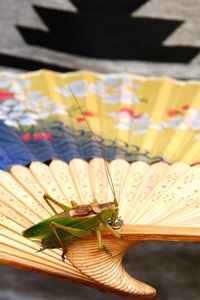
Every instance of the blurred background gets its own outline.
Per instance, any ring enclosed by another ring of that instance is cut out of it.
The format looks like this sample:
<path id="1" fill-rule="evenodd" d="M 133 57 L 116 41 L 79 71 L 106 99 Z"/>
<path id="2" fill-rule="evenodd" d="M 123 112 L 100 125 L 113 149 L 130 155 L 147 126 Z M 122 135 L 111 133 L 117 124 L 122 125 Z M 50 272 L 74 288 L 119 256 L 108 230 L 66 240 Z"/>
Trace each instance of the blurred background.
<path id="1" fill-rule="evenodd" d="M 75 70 L 86 69 L 102 72 L 131 72 L 143 75 L 154 75 L 169 76 L 181 79 L 200 79 L 200 6 L 198 0 L 180 0 L 174 1 L 148 0 L 25 0 L 0 0 L 0 70 L 19 72 L 25 72 L 45 68 L 63 72 Z M 155 286 L 158 292 L 156 300 L 187 300 L 185 299 L 196 300 L 200 298 L 200 244 L 195 243 L 155 242 L 148 242 L 137 246 L 129 252 L 125 258 L 125 264 L 128 271 L 137 278 Z M 123 297 L 107 294 L 68 282 L 2 266 L 0 266 L 0 300 L 15 300 L 78 299 L 92 298 L 105 300 L 110 299 L 126 299 Z"/>
<path id="2" fill-rule="evenodd" d="M 200 78 L 200 72 L 199 66 L 200 60 L 200 6 L 198 0 L 171 0 L 165 1 L 157 0 L 48 0 L 0 0 L 0 63 L 1 69 L 28 70 L 33 70 L 41 68 L 48 68 L 59 71 L 66 71 L 84 69 L 107 72 L 119 72 L 126 71 L 147 75 L 165 75 L 182 78 Z"/>

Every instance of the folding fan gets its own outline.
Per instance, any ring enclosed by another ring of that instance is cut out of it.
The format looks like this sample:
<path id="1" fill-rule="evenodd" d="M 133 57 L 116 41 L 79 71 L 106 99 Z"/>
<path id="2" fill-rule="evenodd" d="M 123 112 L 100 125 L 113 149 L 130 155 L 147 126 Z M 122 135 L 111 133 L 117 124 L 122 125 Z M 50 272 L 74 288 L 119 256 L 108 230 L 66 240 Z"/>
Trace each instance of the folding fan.
<path id="1" fill-rule="evenodd" d="M 105 75 L 93 73 L 87 71 L 62 74 L 46 71 L 40 71 L 21 75 L 0 73 L 0 168 L 0 237 L 1 241 L 0 258 L 1 263 L 64 278 L 115 293 L 129 296 L 150 297 L 155 295 L 155 289 L 133 278 L 124 271 L 122 260 L 125 252 L 134 245 L 147 240 L 200 241 L 200 147 L 200 82 L 183 82 L 165 78 L 146 78 L 129 74 L 113 74 Z M 109 161 L 108 165 L 119 205 L 119 211 L 124 224 L 120 230 L 124 238 L 118 239 L 102 229 L 104 243 L 111 252 L 111 256 L 98 249 L 96 236 L 92 233 L 89 237 L 76 239 L 68 248 L 66 261 L 62 262 L 58 248 L 37 253 L 38 245 L 21 236 L 23 230 L 53 214 L 43 199 L 44 192 L 68 206 L 72 199 L 81 204 L 87 204 L 96 199 L 101 203 L 113 201 L 113 195 L 107 178 L 104 159 Z M 83 114 L 77 106 L 71 91 L 77 98 Z M 85 117 L 94 133 L 93 135 L 86 124 Z"/>

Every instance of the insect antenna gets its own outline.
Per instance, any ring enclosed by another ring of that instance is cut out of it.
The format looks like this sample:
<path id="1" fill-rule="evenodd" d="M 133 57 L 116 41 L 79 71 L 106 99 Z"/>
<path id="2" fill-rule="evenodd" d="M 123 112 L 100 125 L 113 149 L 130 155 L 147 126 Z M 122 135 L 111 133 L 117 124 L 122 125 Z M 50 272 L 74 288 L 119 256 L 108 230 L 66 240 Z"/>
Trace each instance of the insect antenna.
<path id="1" fill-rule="evenodd" d="M 107 179 L 112 192 L 114 197 L 114 201 L 116 205 L 117 206 L 118 206 L 118 202 L 116 198 L 116 195 L 114 186 L 111 175 L 109 169 L 107 162 L 105 159 L 106 155 L 105 151 L 105 147 L 101 147 L 101 143 L 100 145 L 100 149 L 102 150 L 104 161 L 104 166 Z"/>
<path id="2" fill-rule="evenodd" d="M 94 139 L 100 151 L 104 155 L 104 150 L 102 146 L 98 140 L 91 127 L 80 105 L 75 95 L 70 86 L 69 84 L 68 87 L 70 91 L 73 96 L 76 103 L 80 111 L 83 118 L 91 132 L 92 136 Z M 104 160 L 105 171 L 108 182 L 109 185 L 112 192 L 114 198 L 114 202 L 116 206 L 118 206 L 118 202 L 117 200 L 115 191 L 114 186 L 110 172 L 106 161 L 104 156 Z"/>

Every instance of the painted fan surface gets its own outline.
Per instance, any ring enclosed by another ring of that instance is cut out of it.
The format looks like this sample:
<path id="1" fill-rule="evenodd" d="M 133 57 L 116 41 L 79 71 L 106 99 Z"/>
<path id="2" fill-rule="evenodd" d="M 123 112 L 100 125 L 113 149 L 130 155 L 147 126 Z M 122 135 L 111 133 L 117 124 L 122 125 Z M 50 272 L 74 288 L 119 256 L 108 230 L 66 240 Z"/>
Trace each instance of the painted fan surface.
<path id="1" fill-rule="evenodd" d="M 40 71 L 23 75 L 0 73 L 0 168 L 0 232 L 1 244 L 0 259 L 2 263 L 69 279 L 108 291 L 130 296 L 149 297 L 155 295 L 155 289 L 129 276 L 123 268 L 122 257 L 130 247 L 144 240 L 167 240 L 200 241 L 200 183 L 199 148 L 200 144 L 199 99 L 200 82 L 185 83 L 168 79 L 148 78 L 127 74 L 102 75 L 89 72 L 78 72 L 66 74 L 60 74 L 48 71 Z M 104 231 L 103 236 L 106 245 L 114 255 L 110 256 L 98 250 L 96 239 L 93 235 L 86 239 L 79 239 L 68 247 L 68 259 L 65 264 L 60 260 L 60 250 L 47 250 L 41 253 L 35 253 L 39 246 L 22 237 L 21 232 L 31 225 L 52 215 L 51 211 L 45 204 L 42 198 L 45 191 L 58 200 L 67 204 L 73 199 L 82 204 L 91 202 L 95 197 L 99 202 L 112 201 L 113 197 L 105 173 L 105 167 L 102 158 L 90 159 L 102 156 L 110 161 L 109 167 L 119 203 L 120 214 L 125 224 L 121 230 L 124 238 L 119 240 Z M 101 151 L 87 127 L 70 91 L 68 85 L 76 96 L 85 115 L 101 145 Z"/>
<path id="2" fill-rule="evenodd" d="M 0 110 L 0 147 L 1 169 L 7 168 L 14 164 L 26 164 L 32 161 L 45 161 L 57 158 L 68 161 L 74 158 L 81 158 L 86 159 L 102 155 L 91 137 L 83 117 L 78 109 L 70 90 L 69 86 L 78 99 L 79 103 L 93 130 L 105 147 L 104 155 L 110 160 L 120 157 L 129 161 L 142 160 L 152 162 L 162 159 L 169 161 L 183 160 L 191 164 L 199 162 L 200 132 L 200 82 L 184 82 L 163 78 L 146 78 L 129 74 L 115 74 L 103 75 L 85 71 L 63 74 L 47 71 L 39 71 L 20 75 L 5 73 L 0 73 L 0 99 L 1 103 Z"/>

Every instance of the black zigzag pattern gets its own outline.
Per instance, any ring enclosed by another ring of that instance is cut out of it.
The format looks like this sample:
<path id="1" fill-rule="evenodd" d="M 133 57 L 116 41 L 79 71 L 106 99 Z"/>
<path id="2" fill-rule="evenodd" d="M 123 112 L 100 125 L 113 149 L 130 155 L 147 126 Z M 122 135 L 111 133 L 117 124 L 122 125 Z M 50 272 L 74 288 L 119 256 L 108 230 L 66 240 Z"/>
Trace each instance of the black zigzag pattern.
<path id="1" fill-rule="evenodd" d="M 61 52 L 101 59 L 113 59 L 164 62 L 175 63 L 173 62 L 188 63 L 195 56 L 199 53 L 200 48 L 189 46 L 167 46 L 163 45 L 163 41 L 184 22 L 177 20 L 169 20 L 156 18 L 140 17 L 132 17 L 131 13 L 137 9 L 147 1 L 123 1 L 118 1 L 115 6 L 113 1 L 92 1 L 84 1 L 72 0 L 73 4 L 78 8 L 78 12 L 70 12 L 46 8 L 38 6 L 33 6 L 36 12 L 48 28 L 48 32 L 37 29 L 34 29 L 22 26 L 17 27 L 26 42 L 31 45 L 35 45 Z"/>

